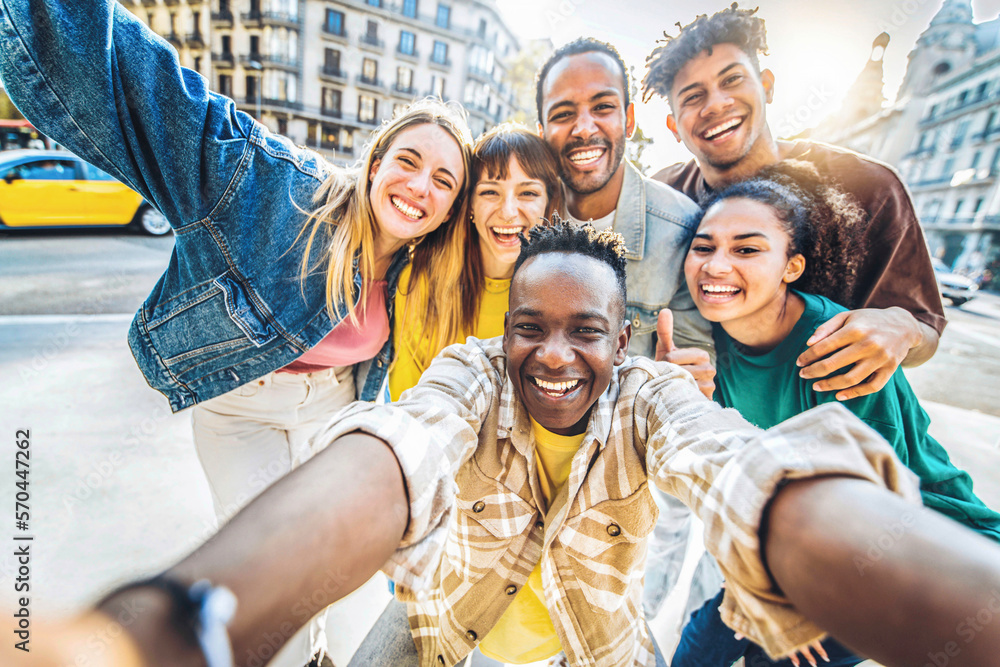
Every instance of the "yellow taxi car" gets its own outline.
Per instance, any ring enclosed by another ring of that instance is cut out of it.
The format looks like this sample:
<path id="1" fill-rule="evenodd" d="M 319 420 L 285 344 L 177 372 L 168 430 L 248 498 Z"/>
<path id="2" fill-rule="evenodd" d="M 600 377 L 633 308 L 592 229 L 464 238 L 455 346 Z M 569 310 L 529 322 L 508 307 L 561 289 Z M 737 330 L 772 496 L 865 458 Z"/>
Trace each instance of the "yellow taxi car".
<path id="1" fill-rule="evenodd" d="M 167 219 L 138 194 L 106 173 L 69 152 L 25 149 L 0 152 L 0 229 L 14 229 L 92 226 L 127 226 L 151 235 L 163 235 L 171 231 Z"/>

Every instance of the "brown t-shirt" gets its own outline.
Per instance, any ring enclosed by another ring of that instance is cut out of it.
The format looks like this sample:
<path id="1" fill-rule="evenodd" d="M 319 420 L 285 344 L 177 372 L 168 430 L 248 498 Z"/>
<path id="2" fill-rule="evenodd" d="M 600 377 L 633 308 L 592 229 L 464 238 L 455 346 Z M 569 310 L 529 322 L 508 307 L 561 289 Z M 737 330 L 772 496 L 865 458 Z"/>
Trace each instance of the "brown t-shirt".
<path id="1" fill-rule="evenodd" d="M 925 239 L 906 188 L 892 168 L 870 158 L 848 150 L 817 142 L 794 142 L 779 142 L 782 158 L 810 161 L 821 174 L 835 182 L 854 197 L 867 214 L 866 255 L 860 263 L 855 303 L 842 305 L 851 308 L 869 307 L 874 308 L 902 307 L 941 334 L 947 322 Z M 671 186 L 698 202 L 711 192 L 695 160 L 664 168 L 652 178 Z"/>

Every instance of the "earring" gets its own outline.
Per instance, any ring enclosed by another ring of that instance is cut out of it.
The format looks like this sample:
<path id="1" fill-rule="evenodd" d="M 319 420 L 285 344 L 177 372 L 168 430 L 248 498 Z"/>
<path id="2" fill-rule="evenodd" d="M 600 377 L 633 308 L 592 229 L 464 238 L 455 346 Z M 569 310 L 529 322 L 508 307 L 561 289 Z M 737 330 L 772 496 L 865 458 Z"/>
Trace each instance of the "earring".
<path id="1" fill-rule="evenodd" d="M 408 260 L 412 261 L 415 251 L 416 247 L 420 244 L 424 237 L 422 235 L 421 237 L 415 238 L 407 242 Z"/>

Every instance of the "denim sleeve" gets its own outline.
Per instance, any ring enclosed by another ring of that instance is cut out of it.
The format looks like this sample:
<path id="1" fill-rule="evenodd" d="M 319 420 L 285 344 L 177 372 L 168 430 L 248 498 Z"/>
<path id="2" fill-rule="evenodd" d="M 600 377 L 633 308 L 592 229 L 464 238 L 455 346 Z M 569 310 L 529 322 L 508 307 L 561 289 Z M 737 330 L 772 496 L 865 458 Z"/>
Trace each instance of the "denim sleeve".
<path id="1" fill-rule="evenodd" d="M 10 97 L 25 117 L 48 136 L 136 190 L 165 214 L 176 229 L 207 216 L 221 199 L 247 150 L 252 121 L 245 115 L 237 115 L 233 101 L 208 91 L 206 80 L 194 71 L 180 67 L 175 50 L 114 0 L 0 0 L 0 74 Z"/>

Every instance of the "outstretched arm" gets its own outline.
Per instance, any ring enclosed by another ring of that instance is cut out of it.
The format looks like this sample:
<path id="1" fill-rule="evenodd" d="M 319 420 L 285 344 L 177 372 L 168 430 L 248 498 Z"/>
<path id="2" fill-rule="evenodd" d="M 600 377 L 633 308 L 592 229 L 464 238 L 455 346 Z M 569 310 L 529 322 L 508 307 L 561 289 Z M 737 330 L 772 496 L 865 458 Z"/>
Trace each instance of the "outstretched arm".
<path id="1" fill-rule="evenodd" d="M 887 665 L 948 664 L 954 666 L 994 666 L 1000 651 L 1000 546 L 931 510 L 918 508 L 872 484 L 851 478 L 821 478 L 789 483 L 774 498 L 768 510 L 769 527 L 762 541 L 773 578 L 798 610 L 852 648 Z"/>
<path id="2" fill-rule="evenodd" d="M 308 463 L 281 480 L 244 509 L 207 542 L 166 574 L 188 584 L 203 578 L 232 590 L 239 603 L 229 630 L 237 665 L 266 645 L 276 649 L 317 611 L 355 590 L 377 571 L 399 544 L 407 524 L 408 506 L 401 469 L 391 449 L 380 439 L 358 432 L 340 438 Z M 153 588 L 129 589 L 107 601 L 100 610 L 113 619 L 137 607 L 143 610 L 128 627 L 121 646 L 134 641 L 147 665 L 201 665 L 200 649 L 183 641 L 167 622 L 170 604 L 165 594 Z"/>

